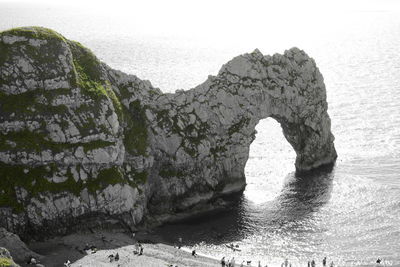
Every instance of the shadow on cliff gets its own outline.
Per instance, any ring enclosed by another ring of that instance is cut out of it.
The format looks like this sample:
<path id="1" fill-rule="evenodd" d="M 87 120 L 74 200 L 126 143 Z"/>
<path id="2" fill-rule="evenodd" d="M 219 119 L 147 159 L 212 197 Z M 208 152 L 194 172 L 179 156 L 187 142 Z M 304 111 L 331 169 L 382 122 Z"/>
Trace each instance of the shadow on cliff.
<path id="1" fill-rule="evenodd" d="M 173 243 L 177 241 L 178 237 L 182 237 L 184 241 L 184 245 L 190 246 L 202 242 L 218 245 L 226 243 L 236 242 L 243 239 L 247 236 L 262 231 L 278 231 L 284 229 L 286 232 L 292 230 L 311 218 L 313 214 L 326 204 L 330 200 L 332 189 L 332 183 L 334 176 L 334 166 L 327 166 L 329 167 L 320 168 L 311 172 L 299 174 L 294 172 L 288 174 L 285 178 L 284 185 L 279 196 L 275 200 L 260 204 L 255 204 L 249 201 L 242 193 L 224 200 L 230 202 L 230 208 L 221 212 L 208 214 L 204 216 L 178 223 L 165 225 L 156 229 L 154 233 L 162 238 L 164 242 Z"/>

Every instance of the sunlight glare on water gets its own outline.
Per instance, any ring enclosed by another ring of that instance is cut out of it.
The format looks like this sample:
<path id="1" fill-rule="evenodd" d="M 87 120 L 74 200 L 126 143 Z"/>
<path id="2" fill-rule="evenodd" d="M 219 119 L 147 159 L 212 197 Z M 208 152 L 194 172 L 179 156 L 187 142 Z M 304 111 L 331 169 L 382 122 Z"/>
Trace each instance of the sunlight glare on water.
<path id="1" fill-rule="evenodd" d="M 259 204 L 271 201 L 277 197 L 281 192 L 286 174 L 294 171 L 295 153 L 291 146 L 284 137 L 280 124 L 272 118 L 268 118 L 260 121 L 256 127 L 257 134 L 255 140 L 250 147 L 249 158 L 245 168 L 245 173 L 247 180 L 247 186 L 244 195 L 247 200 L 255 204 Z"/>

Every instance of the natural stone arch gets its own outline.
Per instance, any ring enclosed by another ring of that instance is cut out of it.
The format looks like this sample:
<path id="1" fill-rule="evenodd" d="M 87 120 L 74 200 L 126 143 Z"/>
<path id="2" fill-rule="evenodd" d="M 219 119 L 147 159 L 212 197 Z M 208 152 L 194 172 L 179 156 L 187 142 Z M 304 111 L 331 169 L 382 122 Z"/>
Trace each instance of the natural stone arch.
<path id="1" fill-rule="evenodd" d="M 156 162 L 169 162 L 159 168 L 162 173 L 165 166 L 173 166 L 169 177 L 184 177 L 184 181 L 174 180 L 173 187 L 169 187 L 171 179 L 165 184 L 165 175 L 158 180 L 155 192 L 157 205 L 176 201 L 183 210 L 200 199 L 200 195 L 197 199 L 184 194 L 191 191 L 184 188 L 195 186 L 198 194 L 203 195 L 212 188 L 213 192 L 208 198 L 220 194 L 242 190 L 245 185 L 244 169 L 248 158 L 250 145 L 254 138 L 255 127 L 261 119 L 271 117 L 280 123 L 285 137 L 292 146 L 297 155 L 295 165 L 297 171 L 302 172 L 327 164 L 332 164 L 337 157 L 333 142 L 334 138 L 330 129 L 330 119 L 327 112 L 326 92 L 322 77 L 313 59 L 309 58 L 304 52 L 293 47 L 282 55 L 264 56 L 257 50 L 252 53 L 238 56 L 223 66 L 217 76 L 211 76 L 202 84 L 193 89 L 164 95 L 158 98 L 153 110 L 156 114 L 150 116 L 153 121 L 166 123 L 162 125 L 152 124 L 155 131 L 153 150 L 161 152 L 156 154 Z M 188 185 L 187 180 L 196 182 Z M 189 199 L 188 203 L 181 200 Z"/>
<path id="2" fill-rule="evenodd" d="M 247 100 L 246 112 L 242 116 L 250 121 L 243 131 L 248 132 L 252 131 L 260 119 L 271 117 L 280 123 L 285 137 L 292 146 L 297 155 L 295 164 L 298 171 L 307 171 L 325 164 L 332 163 L 336 157 L 336 153 L 333 143 L 334 138 L 330 129 L 330 119 L 327 113 L 326 91 L 322 76 L 316 66 L 314 60 L 308 57 L 303 51 L 293 48 L 282 55 L 264 56 L 257 50 L 252 53 L 237 57 L 224 66 L 218 74 L 234 86 L 227 87 L 232 94 L 237 94 Z M 238 88 L 235 82 L 239 77 L 242 82 Z"/>
<path id="3" fill-rule="evenodd" d="M 332 164 L 336 157 L 327 109 L 325 86 L 322 77 L 313 60 L 297 48 L 290 49 L 282 55 L 264 56 L 257 50 L 252 53 L 238 56 L 223 66 L 217 76 L 211 76 L 202 84 L 188 91 L 179 91 L 174 94 L 164 94 L 149 82 L 113 69 L 98 60 L 89 50 L 49 29 L 34 27 L 14 29 L 0 33 L 0 198 L 1 226 L 24 235 L 64 233 L 73 225 L 86 225 L 90 217 L 95 221 L 111 218 L 116 219 L 133 228 L 145 220 L 156 218 L 157 223 L 168 220 L 178 212 L 195 210 L 198 204 L 211 203 L 220 196 L 243 190 L 245 186 L 244 168 L 249 155 L 249 147 L 254 138 L 254 129 L 260 119 L 271 117 L 280 122 L 285 136 L 297 153 L 296 168 L 300 171 L 307 171 L 325 164 Z M 86 224 L 79 224 L 82 217 Z"/>

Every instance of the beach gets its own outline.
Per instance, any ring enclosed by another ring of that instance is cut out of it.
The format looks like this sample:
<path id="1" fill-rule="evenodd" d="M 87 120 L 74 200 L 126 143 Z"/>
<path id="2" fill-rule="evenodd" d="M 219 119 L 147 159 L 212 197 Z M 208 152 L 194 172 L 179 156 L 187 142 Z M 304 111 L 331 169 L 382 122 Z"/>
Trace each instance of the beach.
<path id="1" fill-rule="evenodd" d="M 29 247 L 43 256 L 40 261 L 47 267 L 58 266 L 62 266 L 68 259 L 72 264 L 70 265 L 75 267 L 83 266 L 144 266 L 155 267 L 172 265 L 181 267 L 186 266 L 219 266 L 219 260 L 201 254 L 194 257 L 191 254 L 191 247 L 186 247 L 178 248 L 161 242 L 156 236 L 146 233 L 139 233 L 133 238 L 128 234 L 123 232 L 105 231 L 90 233 L 79 233 L 55 238 L 42 242 L 29 243 Z M 143 255 L 134 254 L 136 242 L 140 242 L 143 247 Z M 85 245 L 94 246 L 98 250 L 94 253 L 84 251 Z M 120 258 L 119 261 L 110 262 L 109 255 L 116 255 L 117 252 Z"/>

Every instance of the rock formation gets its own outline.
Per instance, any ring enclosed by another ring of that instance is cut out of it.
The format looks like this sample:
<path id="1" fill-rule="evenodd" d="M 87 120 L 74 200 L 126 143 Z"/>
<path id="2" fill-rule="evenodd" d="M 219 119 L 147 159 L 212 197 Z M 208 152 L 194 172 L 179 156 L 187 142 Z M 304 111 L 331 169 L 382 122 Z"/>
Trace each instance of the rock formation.
<path id="1" fill-rule="evenodd" d="M 261 119 L 272 117 L 281 124 L 284 135 L 297 154 L 295 165 L 298 171 L 307 171 L 325 164 L 333 164 L 336 157 L 327 109 L 326 92 L 322 76 L 313 60 L 297 48 L 290 49 L 282 55 L 264 56 L 258 50 L 235 58 L 223 66 L 217 76 L 209 76 L 205 82 L 190 90 L 164 94 L 148 82 L 112 69 L 97 59 L 88 49 L 48 29 L 33 27 L 14 29 L 0 33 L 0 208 L 0 226 L 28 237 L 64 233 L 68 227 L 91 223 L 118 221 L 132 228 L 150 219 L 161 221 L 168 219 L 168 215 L 192 210 L 200 204 L 214 201 L 220 196 L 243 190 L 245 186 L 244 168 L 249 155 L 249 147 L 255 136 L 255 127 Z"/>

